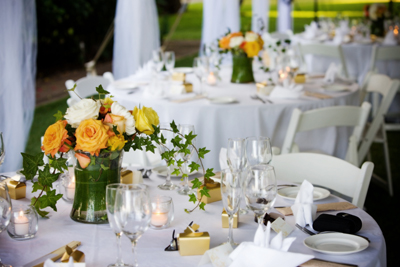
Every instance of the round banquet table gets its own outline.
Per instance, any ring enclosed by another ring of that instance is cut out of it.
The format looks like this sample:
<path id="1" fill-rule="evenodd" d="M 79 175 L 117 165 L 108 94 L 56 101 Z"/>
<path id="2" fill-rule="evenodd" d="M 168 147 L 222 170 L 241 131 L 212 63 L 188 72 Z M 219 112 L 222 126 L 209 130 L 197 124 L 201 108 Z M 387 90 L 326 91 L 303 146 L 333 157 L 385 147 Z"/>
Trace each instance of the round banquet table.
<path id="1" fill-rule="evenodd" d="M 0 257 L 3 263 L 18 266 L 25 264 L 73 241 L 81 241 L 82 245 L 77 248 L 85 254 L 86 266 L 105 266 L 116 261 L 116 249 L 115 236 L 108 224 L 96 225 L 78 223 L 70 219 L 69 215 L 72 205 L 60 199 L 57 204 L 57 212 L 50 211 L 50 219 L 39 219 L 39 229 L 35 238 L 23 241 L 12 240 L 6 232 L 0 233 Z M 178 233 L 183 231 L 191 221 L 200 225 L 200 231 L 207 231 L 210 235 L 210 249 L 227 241 L 228 229 L 222 227 L 221 217 L 222 207 L 222 201 L 206 204 L 206 211 L 197 210 L 190 214 L 184 213 L 184 208 L 191 208 L 194 204 L 188 202 L 188 197 L 180 195 L 174 191 L 163 191 L 158 189 L 157 185 L 163 182 L 163 177 L 152 174 L 149 179 L 144 179 L 144 183 L 149 186 L 151 196 L 160 195 L 167 195 L 173 198 L 175 213 L 175 217 L 169 228 L 161 230 L 148 229 L 138 242 L 137 251 L 139 266 L 156 267 L 197 266 L 202 256 L 180 256 L 178 251 L 170 252 L 165 252 L 164 248 L 169 244 L 173 229 Z M 292 252 L 313 255 L 318 259 L 358 265 L 360 267 L 386 267 L 386 247 L 384 238 L 378 225 L 372 217 L 361 209 L 355 208 L 346 212 L 360 217 L 363 223 L 362 228 L 358 233 L 369 238 L 371 242 L 368 248 L 360 252 L 347 255 L 329 255 L 313 251 L 303 245 L 303 240 L 308 236 L 297 228 L 288 236 L 297 238 L 288 251 Z M 239 215 L 239 228 L 233 230 L 234 242 L 252 241 L 258 224 L 254 222 L 254 214 L 250 211 L 247 215 Z M 124 261 L 128 263 L 134 262 L 129 239 L 122 236 L 122 253 Z M 30 204 L 32 183 L 28 182 L 27 187 L 27 198 L 19 200 L 12 200 L 13 204 Z M 292 206 L 293 201 L 281 198 L 278 194 L 275 206 Z M 317 204 L 344 201 L 336 196 L 331 195 L 328 198 L 314 202 Z M 295 222 L 293 216 L 286 216 L 285 221 L 294 226 Z M 275 232 L 271 231 L 271 238 L 275 237 Z M 177 184 L 181 178 L 174 178 Z M 324 212 L 334 214 L 338 212 Z M 243 200 L 240 206 L 244 207 Z"/>
<path id="2" fill-rule="evenodd" d="M 343 105 L 359 105 L 359 99 L 358 84 L 349 85 L 349 91 L 335 92 L 326 92 L 321 89 L 322 80 L 314 79 L 303 86 L 305 90 L 313 91 L 333 96 L 329 99 L 321 99 L 303 96 L 298 99 L 273 99 L 273 104 L 269 103 L 265 104 L 249 97 L 257 92 L 255 84 L 236 84 L 230 83 L 231 68 L 225 67 L 221 71 L 222 80 L 215 86 L 204 85 L 209 98 L 220 97 L 233 97 L 239 102 L 228 104 L 214 104 L 207 99 L 202 99 L 181 103 L 170 102 L 174 99 L 193 97 L 193 93 L 182 95 L 171 96 L 167 99 L 150 96 L 146 93 L 146 87 L 136 91 L 116 89 L 111 83 L 107 88 L 118 102 L 130 110 L 139 105 L 151 107 L 158 113 L 161 122 L 169 122 L 173 120 L 178 124 L 194 124 L 197 136 L 197 147 L 204 147 L 212 151 L 205 156 L 204 164 L 208 168 L 219 169 L 219 152 L 222 147 L 226 147 L 228 138 L 255 136 L 266 136 L 270 138 L 273 146 L 282 147 L 293 109 L 298 108 L 303 111 L 325 107 Z M 347 150 L 348 140 L 352 130 L 347 127 L 332 127 L 324 129 L 297 134 L 295 141 L 299 146 L 301 151 L 318 150 L 344 159 Z M 195 91 L 199 85 L 198 79 L 192 73 L 186 77 L 187 82 L 193 83 Z M 266 80 L 266 74 L 261 71 L 255 71 L 255 79 L 260 82 Z M 125 82 L 134 81 L 132 76 L 119 81 Z"/>

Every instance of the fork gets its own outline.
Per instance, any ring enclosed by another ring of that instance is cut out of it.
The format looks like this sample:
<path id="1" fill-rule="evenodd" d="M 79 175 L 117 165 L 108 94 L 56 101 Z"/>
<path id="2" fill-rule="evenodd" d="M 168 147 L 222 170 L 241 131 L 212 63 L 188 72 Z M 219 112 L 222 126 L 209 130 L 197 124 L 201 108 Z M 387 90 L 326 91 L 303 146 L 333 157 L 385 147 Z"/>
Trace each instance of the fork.
<path id="1" fill-rule="evenodd" d="M 254 100 L 259 100 L 263 103 L 265 104 L 266 103 L 265 100 L 256 95 L 251 95 L 250 97 Z"/>

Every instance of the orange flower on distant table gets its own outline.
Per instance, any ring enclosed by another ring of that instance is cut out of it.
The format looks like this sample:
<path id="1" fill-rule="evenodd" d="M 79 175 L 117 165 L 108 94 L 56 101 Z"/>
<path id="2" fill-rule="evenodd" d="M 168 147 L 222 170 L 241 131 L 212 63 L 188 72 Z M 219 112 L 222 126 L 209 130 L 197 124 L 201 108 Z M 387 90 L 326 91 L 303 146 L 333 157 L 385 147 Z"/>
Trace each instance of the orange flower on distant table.
<path id="1" fill-rule="evenodd" d="M 80 150 L 88 152 L 92 155 L 98 155 L 101 149 L 107 148 L 107 143 L 109 136 L 108 134 L 109 126 L 103 124 L 100 120 L 89 119 L 81 122 L 79 126 L 76 130 L 75 137 L 76 135 L 76 145 L 75 150 Z"/>
<path id="2" fill-rule="evenodd" d="M 65 141 L 66 142 L 71 145 L 71 141 L 67 140 L 68 136 L 68 132 L 65 128 L 67 121 L 63 120 L 60 120 L 55 123 L 49 126 L 46 131 L 44 135 L 42 150 L 44 151 L 46 155 L 51 154 L 53 158 L 57 152 L 65 152 L 69 151 L 69 147 L 65 145 Z"/>

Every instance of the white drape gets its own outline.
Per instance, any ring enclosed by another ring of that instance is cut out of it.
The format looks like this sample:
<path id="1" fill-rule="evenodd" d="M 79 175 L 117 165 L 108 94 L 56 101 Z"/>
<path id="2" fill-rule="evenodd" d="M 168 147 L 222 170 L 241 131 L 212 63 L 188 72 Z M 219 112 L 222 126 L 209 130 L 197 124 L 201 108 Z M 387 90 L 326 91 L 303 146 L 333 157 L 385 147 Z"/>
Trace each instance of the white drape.
<path id="1" fill-rule="evenodd" d="M 13 171 L 19 169 L 22 165 L 22 157 L 20 153 L 24 152 L 33 118 L 35 103 L 35 86 L 37 43 L 36 14 L 35 0 L 2 0 L 0 3 L 0 129 L 3 133 L 6 153 L 4 164 L 0 168 L 0 172 Z"/>
<path id="2" fill-rule="evenodd" d="M 291 15 L 292 7 L 291 0 L 279 0 L 278 7 L 277 27 L 277 31 L 280 32 L 284 33 L 288 30 L 293 30 L 293 21 Z"/>
<path id="3" fill-rule="evenodd" d="M 269 13 L 270 5 L 269 0 L 252 0 L 252 31 L 260 34 L 261 35 L 265 32 L 269 32 Z M 264 30 L 261 30 L 263 26 Z"/>
<path id="4" fill-rule="evenodd" d="M 151 59 L 152 51 L 160 47 L 160 41 L 157 8 L 154 0 L 118 0 L 116 9 L 114 41 L 113 64 L 113 73 L 115 78 L 118 79 L 134 74 L 139 68 Z"/>
<path id="5" fill-rule="evenodd" d="M 240 5 L 239 0 L 203 0 L 203 9 L 202 32 L 202 38 L 201 42 L 203 48 L 204 44 L 208 46 L 228 32 L 228 28 L 231 32 L 235 32 L 240 30 Z"/>

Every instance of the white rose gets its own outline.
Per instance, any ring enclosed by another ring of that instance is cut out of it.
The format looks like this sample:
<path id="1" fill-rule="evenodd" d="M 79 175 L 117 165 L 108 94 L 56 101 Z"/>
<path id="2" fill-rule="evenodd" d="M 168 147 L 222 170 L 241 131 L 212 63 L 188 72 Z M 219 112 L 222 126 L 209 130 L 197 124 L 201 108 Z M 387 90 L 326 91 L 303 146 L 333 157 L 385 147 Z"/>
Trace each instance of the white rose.
<path id="1" fill-rule="evenodd" d="M 136 131 L 135 124 L 135 120 L 133 116 L 127 109 L 116 102 L 114 102 L 111 107 L 111 113 L 116 115 L 123 116 L 125 119 L 125 132 L 129 135 L 131 135 L 135 133 Z"/>
<path id="2" fill-rule="evenodd" d="M 240 46 L 244 40 L 245 39 L 241 36 L 235 36 L 237 37 L 232 37 L 230 40 L 229 46 L 232 48 Z"/>
<path id="3" fill-rule="evenodd" d="M 91 99 L 82 99 L 82 100 L 67 109 L 66 114 L 65 116 L 64 116 L 67 121 L 73 128 L 77 128 L 79 125 L 83 120 L 92 119 L 97 119 L 99 115 L 99 111 L 101 106 L 101 104 L 99 101 L 95 101 Z"/>
<path id="4" fill-rule="evenodd" d="M 248 42 L 254 42 L 258 40 L 258 35 L 256 33 L 252 32 L 247 32 L 245 36 L 245 41 Z"/>
<path id="5" fill-rule="evenodd" d="M 378 4 L 372 4 L 369 9 L 369 15 L 370 19 L 375 20 L 379 19 L 378 18 L 377 16 Z"/>

